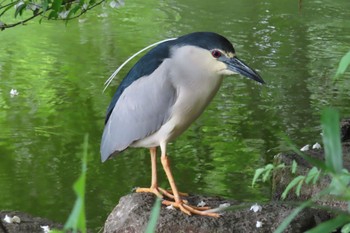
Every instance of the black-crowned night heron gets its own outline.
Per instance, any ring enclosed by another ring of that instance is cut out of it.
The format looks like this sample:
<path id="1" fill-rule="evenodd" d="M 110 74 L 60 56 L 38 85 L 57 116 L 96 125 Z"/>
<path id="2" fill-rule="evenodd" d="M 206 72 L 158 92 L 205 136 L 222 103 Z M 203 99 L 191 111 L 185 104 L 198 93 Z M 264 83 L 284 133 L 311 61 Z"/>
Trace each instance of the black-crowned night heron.
<path id="1" fill-rule="evenodd" d="M 120 153 L 129 147 L 141 147 L 150 149 L 152 170 L 152 179 L 150 188 L 138 188 L 136 192 L 151 192 L 160 197 L 166 196 L 172 200 L 163 200 L 163 204 L 172 205 L 187 214 L 197 214 L 218 217 L 218 213 L 209 213 L 203 209 L 188 205 L 186 201 L 181 198 L 182 194 L 178 192 L 170 167 L 166 149 L 167 143 L 175 139 L 187 129 L 200 115 L 216 94 L 225 76 L 236 74 L 240 74 L 263 84 L 263 79 L 252 69 L 236 57 L 232 44 L 224 37 L 215 33 L 207 32 L 195 32 L 159 44 L 142 57 L 133 67 L 120 84 L 108 108 L 101 145 L 101 158 L 103 162 L 112 156 Z M 156 149 L 159 145 L 161 152 L 161 161 L 171 188 L 170 192 L 158 187 L 156 167 Z"/>

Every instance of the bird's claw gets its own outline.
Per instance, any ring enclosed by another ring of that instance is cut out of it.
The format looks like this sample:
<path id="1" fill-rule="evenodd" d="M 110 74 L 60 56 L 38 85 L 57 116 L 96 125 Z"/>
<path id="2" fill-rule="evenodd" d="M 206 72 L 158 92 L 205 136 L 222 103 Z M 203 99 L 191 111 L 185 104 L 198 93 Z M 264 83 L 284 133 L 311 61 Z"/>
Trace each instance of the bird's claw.
<path id="1" fill-rule="evenodd" d="M 152 193 L 163 200 L 162 202 L 163 204 L 168 206 L 172 205 L 174 207 L 179 209 L 184 213 L 188 215 L 192 215 L 193 214 L 205 216 L 217 217 L 221 216 L 217 213 L 211 213 L 205 212 L 203 211 L 211 209 L 208 207 L 197 207 L 189 205 L 187 200 L 181 199 L 179 200 L 181 201 L 176 201 L 174 195 L 173 196 L 172 191 L 168 191 L 163 189 L 164 188 L 156 187 L 151 187 L 149 188 L 136 188 L 136 192 Z M 171 199 L 175 201 L 164 200 L 164 196 Z M 188 196 L 188 194 L 184 193 L 180 193 L 181 196 Z"/>
<path id="2" fill-rule="evenodd" d="M 175 200 L 175 198 L 172 191 L 170 190 L 168 191 L 160 187 L 152 187 L 148 188 L 137 188 L 136 187 L 135 192 L 141 193 L 139 192 L 146 193 L 152 193 L 156 195 L 158 197 L 162 199 L 164 199 L 164 196 L 170 199 Z M 180 192 L 180 196 L 189 196 L 187 195 L 189 194 Z M 188 204 L 187 200 L 183 200 L 184 203 L 187 204 Z"/>
<path id="3" fill-rule="evenodd" d="M 158 189 L 162 194 L 170 199 L 175 200 L 175 198 L 173 194 L 172 190 L 170 190 L 168 191 L 162 188 L 158 187 Z M 182 196 L 188 196 L 188 194 L 186 193 L 179 192 L 179 195 Z M 183 200 L 183 201 L 186 205 L 188 203 L 187 200 Z"/>
<path id="4" fill-rule="evenodd" d="M 183 212 L 188 215 L 196 214 L 197 215 L 205 216 L 216 217 L 216 218 L 220 217 L 220 214 L 216 213 L 209 212 L 205 212 L 205 210 L 209 210 L 211 208 L 207 207 L 197 207 L 189 205 L 186 202 L 185 204 L 183 199 L 178 202 L 175 201 L 175 202 L 164 200 L 162 202 L 163 204 L 168 206 L 171 205 L 176 208 L 180 209 Z"/>
<path id="5" fill-rule="evenodd" d="M 136 188 L 135 192 L 140 193 L 152 193 L 156 195 L 158 197 L 162 199 L 163 199 L 163 195 L 162 194 L 158 189 L 159 188 L 151 187 L 149 188 Z"/>
<path id="6" fill-rule="evenodd" d="M 160 187 L 157 188 L 163 193 L 167 193 L 169 195 L 173 196 L 173 191 L 171 190 L 167 190 L 163 189 Z M 178 192 L 180 196 L 189 196 L 189 194 L 187 193 L 182 192 Z M 174 199 L 173 197 L 172 199 Z"/>

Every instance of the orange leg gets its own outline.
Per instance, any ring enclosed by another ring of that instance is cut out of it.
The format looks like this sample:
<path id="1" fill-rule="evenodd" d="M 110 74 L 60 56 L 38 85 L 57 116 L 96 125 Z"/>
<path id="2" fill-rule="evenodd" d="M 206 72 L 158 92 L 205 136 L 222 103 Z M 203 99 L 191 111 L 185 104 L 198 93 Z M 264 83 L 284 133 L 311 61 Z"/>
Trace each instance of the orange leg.
<path id="1" fill-rule="evenodd" d="M 200 210 L 205 210 L 209 208 L 205 207 L 200 208 L 188 205 L 185 201 L 180 198 L 180 195 L 177 188 L 170 168 L 170 163 L 168 158 L 166 154 L 166 146 L 165 144 L 161 144 L 161 149 L 162 153 L 161 158 L 161 162 L 171 187 L 173 195 L 174 195 L 174 201 L 170 201 L 164 200 L 162 203 L 166 205 L 171 205 L 175 207 L 180 209 L 183 212 L 189 215 L 194 214 L 206 216 L 217 217 L 221 216 L 217 213 L 210 213 L 202 211 Z"/>
<path id="2" fill-rule="evenodd" d="M 157 196 L 161 198 L 163 198 L 163 196 L 159 191 L 158 187 L 157 174 L 156 156 L 156 148 L 154 147 L 152 148 L 150 148 L 151 159 L 152 173 L 151 184 L 150 188 L 138 188 L 137 187 L 136 192 L 149 192 L 153 193 Z"/>
<path id="3" fill-rule="evenodd" d="M 152 171 L 151 185 L 150 188 L 138 188 L 137 187 L 136 192 L 148 192 L 153 193 L 157 196 L 161 198 L 163 198 L 163 195 L 171 199 L 174 199 L 174 196 L 169 192 L 159 187 L 158 188 L 157 173 L 156 152 L 156 147 L 152 147 L 154 148 L 150 148 L 151 161 Z M 180 194 L 185 196 L 187 194 L 183 193 L 180 193 Z"/>

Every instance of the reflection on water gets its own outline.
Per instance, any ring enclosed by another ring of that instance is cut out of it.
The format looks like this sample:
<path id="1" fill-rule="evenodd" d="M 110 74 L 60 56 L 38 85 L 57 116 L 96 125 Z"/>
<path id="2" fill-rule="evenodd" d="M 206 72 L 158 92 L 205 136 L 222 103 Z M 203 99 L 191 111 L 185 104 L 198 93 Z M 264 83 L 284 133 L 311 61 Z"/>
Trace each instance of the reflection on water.
<path id="1" fill-rule="evenodd" d="M 276 1 L 223 1 L 219 2 L 194 0 L 188 1 L 179 0 L 169 2 L 147 1 L 127 1 L 125 7 L 118 10 L 99 8 L 87 15 L 85 22 L 72 21 L 66 26 L 59 22 L 33 22 L 26 26 L 7 30 L 1 33 L 2 51 L 0 55 L 0 157 L 0 209 L 15 209 L 64 222 L 73 205 L 75 198 L 71 186 L 79 174 L 81 146 L 85 132 L 90 134 L 90 155 L 87 190 L 87 215 L 89 227 L 95 229 L 101 226 L 106 216 L 122 196 L 130 192 L 135 186 L 148 186 L 150 182 L 150 164 L 148 151 L 141 149 L 129 149 L 114 159 L 101 165 L 99 155 L 99 144 L 103 126 L 105 111 L 118 84 L 131 66 L 124 69 L 106 92 L 102 95 L 103 83 L 116 68 L 129 56 L 147 45 L 168 37 L 172 37 L 195 31 L 215 31 L 228 37 L 236 48 L 238 56 L 260 72 L 267 85 L 260 86 L 239 76 L 228 77 L 211 105 L 184 135 L 169 145 L 174 174 L 180 190 L 195 193 L 225 196 L 229 198 L 255 202 L 269 199 L 269 188 L 265 186 L 249 187 L 256 168 L 271 160 L 272 156 L 285 147 L 280 134 L 289 136 L 298 146 L 320 140 L 318 122 L 320 110 L 327 105 L 336 105 L 343 115 L 349 115 L 349 83 L 345 78 L 334 84 L 330 81 L 339 60 L 349 49 L 350 26 L 347 22 L 348 14 L 342 10 L 349 8 L 349 1 L 328 2 L 320 4 L 316 1 L 303 2 L 302 11 L 298 11 L 297 0 L 282 5 Z M 164 173 L 159 170 L 160 182 L 163 187 L 168 187 Z M 19 91 L 19 96 L 10 97 L 10 91 L 13 87 Z M 109 17 L 101 18 L 97 16 L 105 11 Z"/>

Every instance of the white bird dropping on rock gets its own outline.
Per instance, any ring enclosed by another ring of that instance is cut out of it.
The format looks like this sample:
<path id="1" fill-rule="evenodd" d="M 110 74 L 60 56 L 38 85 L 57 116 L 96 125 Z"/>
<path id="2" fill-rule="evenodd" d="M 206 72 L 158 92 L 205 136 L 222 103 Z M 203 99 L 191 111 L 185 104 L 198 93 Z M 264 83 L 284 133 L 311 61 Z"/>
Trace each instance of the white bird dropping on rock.
<path id="1" fill-rule="evenodd" d="M 317 142 L 312 146 L 312 149 L 321 149 L 322 148 L 320 144 Z"/>
<path id="2" fill-rule="evenodd" d="M 306 145 L 299 150 L 301 151 L 305 152 L 303 151 L 308 151 L 310 147 L 310 145 L 308 144 Z"/>
<path id="3" fill-rule="evenodd" d="M 174 206 L 172 205 L 170 205 L 166 207 L 166 209 L 171 210 L 175 210 Z"/>
<path id="4" fill-rule="evenodd" d="M 262 222 L 261 221 L 257 221 L 256 224 L 256 228 L 258 228 L 262 227 Z"/>
<path id="5" fill-rule="evenodd" d="M 204 207 L 206 204 L 202 199 L 197 205 L 197 207 Z"/>
<path id="6" fill-rule="evenodd" d="M 5 222 L 10 224 L 13 223 L 20 223 L 21 221 L 19 217 L 17 216 L 10 217 L 7 215 L 5 215 L 4 220 Z"/>
<path id="7" fill-rule="evenodd" d="M 13 216 L 12 219 L 12 223 L 20 223 L 21 221 L 21 219 L 17 216 Z"/>
<path id="8" fill-rule="evenodd" d="M 47 224 L 46 226 L 40 226 L 43 230 L 44 233 L 48 233 L 51 232 L 50 228 Z"/>
<path id="9" fill-rule="evenodd" d="M 230 203 L 222 203 L 224 204 L 220 204 L 219 207 L 220 208 L 226 208 L 230 206 Z"/>
<path id="10" fill-rule="evenodd" d="M 3 220 L 7 223 L 12 223 L 12 218 L 7 215 L 6 214 Z"/>
<path id="11" fill-rule="evenodd" d="M 251 210 L 255 212 L 261 211 L 262 209 L 262 207 L 256 203 L 257 204 L 252 205 L 250 209 Z"/>

